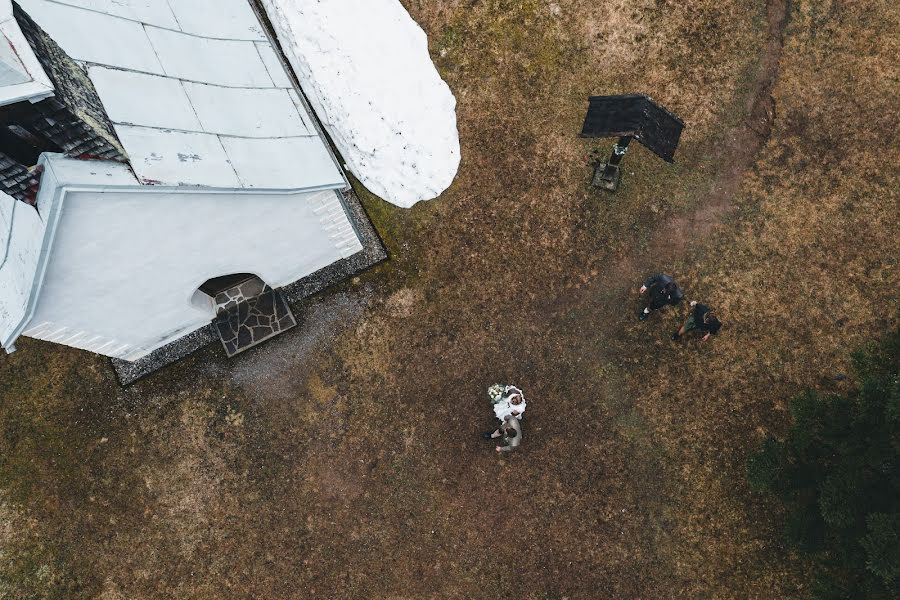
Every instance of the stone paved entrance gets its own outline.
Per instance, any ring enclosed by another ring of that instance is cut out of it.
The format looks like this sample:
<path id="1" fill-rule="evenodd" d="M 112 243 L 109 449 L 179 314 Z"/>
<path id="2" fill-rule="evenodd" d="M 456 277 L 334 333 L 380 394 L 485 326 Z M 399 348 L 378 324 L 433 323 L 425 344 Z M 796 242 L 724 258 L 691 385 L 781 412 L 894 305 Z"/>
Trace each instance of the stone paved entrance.
<path id="1" fill-rule="evenodd" d="M 214 323 L 227 355 L 230 357 L 255 346 L 295 326 L 296 322 L 289 307 L 278 290 L 274 290 L 257 277 L 253 276 L 216 295 L 215 300 L 217 316 Z"/>

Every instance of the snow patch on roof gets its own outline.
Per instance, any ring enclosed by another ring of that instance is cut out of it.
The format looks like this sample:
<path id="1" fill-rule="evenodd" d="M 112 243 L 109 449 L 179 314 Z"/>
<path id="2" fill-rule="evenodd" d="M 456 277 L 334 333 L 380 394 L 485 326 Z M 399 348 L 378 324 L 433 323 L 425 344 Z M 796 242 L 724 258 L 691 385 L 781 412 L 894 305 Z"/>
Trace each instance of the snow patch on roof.
<path id="1" fill-rule="evenodd" d="M 434 198 L 450 185 L 458 170 L 460 155 L 454 96 L 437 72 L 429 56 L 426 35 L 397 0 L 262 0 L 286 54 L 298 76 L 302 87 L 350 170 L 373 192 L 396 205 L 408 207 L 419 201 Z"/>

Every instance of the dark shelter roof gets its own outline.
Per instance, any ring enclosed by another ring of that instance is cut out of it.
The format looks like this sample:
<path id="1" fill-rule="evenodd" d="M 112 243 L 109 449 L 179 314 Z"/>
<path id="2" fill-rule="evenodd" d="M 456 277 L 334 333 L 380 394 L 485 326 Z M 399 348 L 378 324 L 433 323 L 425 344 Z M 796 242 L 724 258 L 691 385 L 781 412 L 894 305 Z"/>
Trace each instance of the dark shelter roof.
<path id="1" fill-rule="evenodd" d="M 668 162 L 674 162 L 673 156 L 684 127 L 683 121 L 642 93 L 612 96 L 594 96 L 589 98 L 589 106 L 580 137 L 611 137 L 632 136 L 653 152 Z"/>

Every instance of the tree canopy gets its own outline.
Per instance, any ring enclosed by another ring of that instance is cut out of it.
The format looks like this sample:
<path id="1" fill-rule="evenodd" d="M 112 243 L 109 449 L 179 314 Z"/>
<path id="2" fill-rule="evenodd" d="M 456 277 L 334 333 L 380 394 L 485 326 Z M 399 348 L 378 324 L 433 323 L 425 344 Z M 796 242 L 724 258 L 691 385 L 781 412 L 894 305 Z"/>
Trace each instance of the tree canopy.
<path id="1" fill-rule="evenodd" d="M 882 343 L 854 355 L 854 365 L 858 380 L 857 388 L 845 395 L 825 395 L 810 391 L 793 400 L 790 405 L 793 422 L 783 441 L 770 436 L 748 463 L 748 478 L 753 489 L 774 493 L 783 501 L 787 510 L 785 536 L 794 547 L 813 558 L 816 566 L 812 592 L 815 597 L 826 599 L 862 598 L 879 599 L 900 598 L 900 463 L 897 458 L 900 446 L 900 333 L 898 329 Z"/>

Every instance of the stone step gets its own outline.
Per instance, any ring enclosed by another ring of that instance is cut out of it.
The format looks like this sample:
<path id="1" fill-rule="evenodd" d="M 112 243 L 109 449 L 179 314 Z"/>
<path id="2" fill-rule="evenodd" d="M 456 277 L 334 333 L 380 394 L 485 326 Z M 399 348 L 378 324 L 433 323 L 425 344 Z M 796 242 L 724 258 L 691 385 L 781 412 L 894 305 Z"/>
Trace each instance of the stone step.
<path id="1" fill-rule="evenodd" d="M 242 293 L 229 293 L 226 301 L 217 305 L 217 316 L 214 323 L 228 358 L 249 349 L 295 326 L 296 321 L 289 307 L 279 291 L 263 284 L 260 292 L 254 296 L 246 296 Z M 245 286 L 243 292 L 248 292 L 253 286 L 244 282 L 238 287 Z"/>

